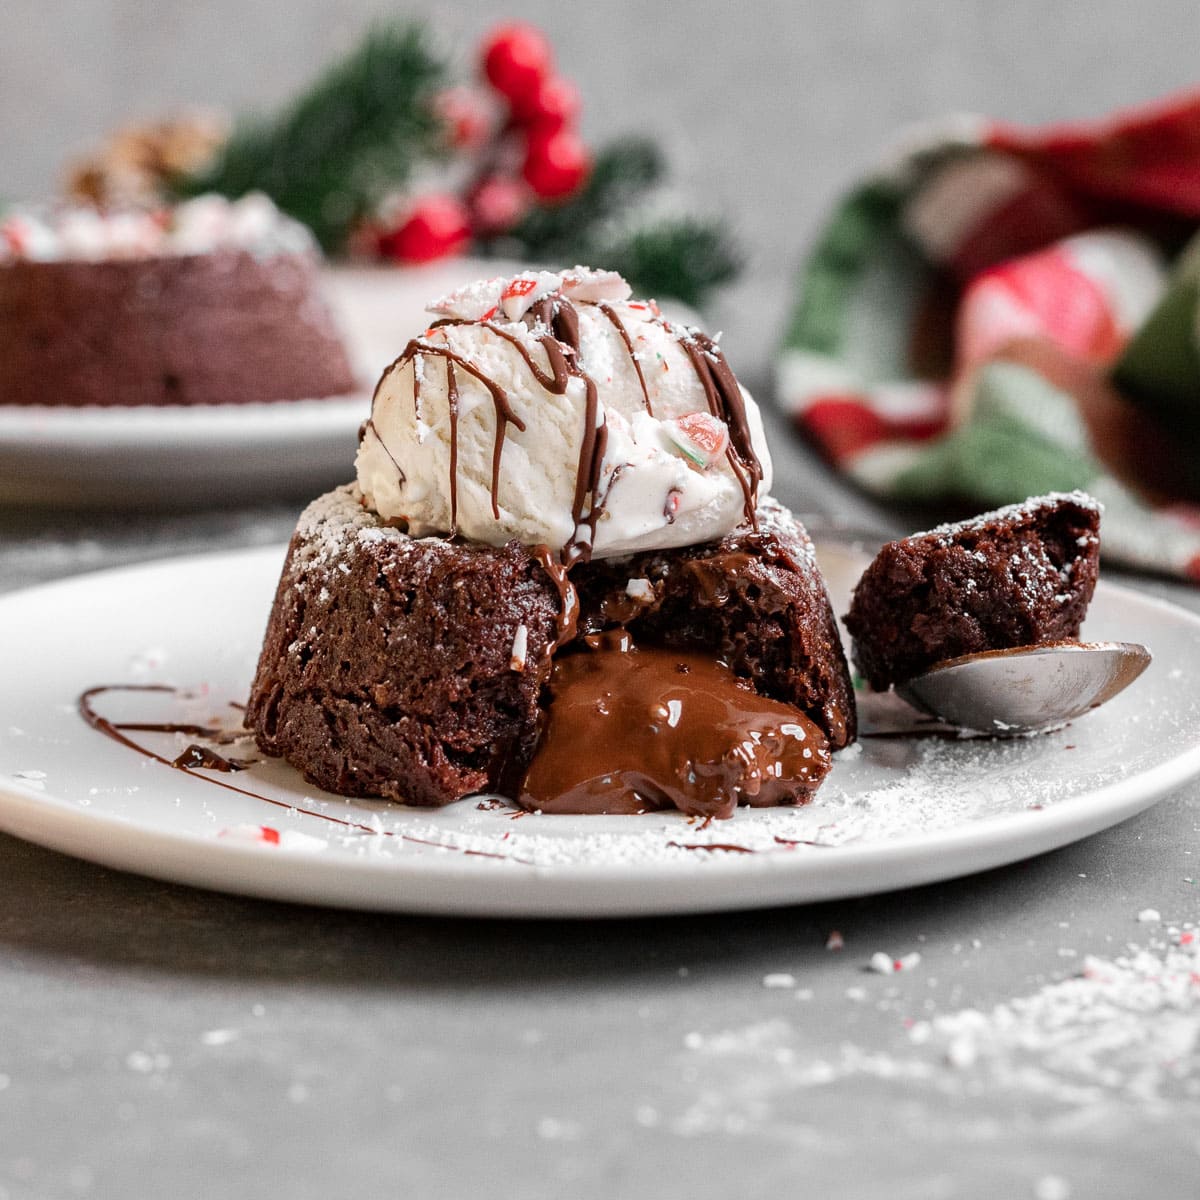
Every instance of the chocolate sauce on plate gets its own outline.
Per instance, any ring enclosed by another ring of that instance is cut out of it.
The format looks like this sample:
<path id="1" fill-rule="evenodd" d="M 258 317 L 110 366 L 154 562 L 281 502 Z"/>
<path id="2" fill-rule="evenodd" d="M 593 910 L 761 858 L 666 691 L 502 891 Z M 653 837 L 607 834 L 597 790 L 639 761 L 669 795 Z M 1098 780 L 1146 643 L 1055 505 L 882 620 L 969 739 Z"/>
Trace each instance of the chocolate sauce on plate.
<path id="1" fill-rule="evenodd" d="M 361 822 L 340 818 L 203 774 L 194 773 L 198 767 L 223 772 L 241 769 L 252 764 L 237 764 L 203 747 L 191 745 L 175 759 L 168 758 L 128 736 L 129 732 L 177 733 L 211 729 L 215 727 L 150 722 L 120 723 L 109 720 L 97 711 L 94 701 L 105 694 L 128 692 L 151 693 L 175 697 L 186 695 L 186 689 L 157 684 L 112 684 L 89 687 L 77 699 L 77 710 L 88 726 L 113 741 L 168 768 L 182 771 L 192 778 L 287 811 L 314 818 L 357 833 L 396 838 L 402 841 L 456 852 L 465 856 L 498 859 L 529 865 L 532 861 L 518 856 L 468 848 L 380 828 Z M 243 732 L 215 730 L 228 736 L 243 736 Z"/>
<path id="2" fill-rule="evenodd" d="M 244 770 L 251 763 L 224 757 L 210 748 L 192 743 L 171 762 L 174 767 L 188 770 L 200 768 L 228 773 Z"/>

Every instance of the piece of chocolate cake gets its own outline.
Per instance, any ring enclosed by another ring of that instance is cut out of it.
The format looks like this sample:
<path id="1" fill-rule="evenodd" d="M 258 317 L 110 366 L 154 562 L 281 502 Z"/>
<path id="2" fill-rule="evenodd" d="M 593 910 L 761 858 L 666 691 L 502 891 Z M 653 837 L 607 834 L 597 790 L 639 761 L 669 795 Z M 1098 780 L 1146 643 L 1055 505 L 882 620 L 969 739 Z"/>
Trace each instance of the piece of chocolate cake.
<path id="1" fill-rule="evenodd" d="M 537 745 L 563 607 L 560 592 L 542 557 L 515 541 L 498 548 L 439 537 L 412 538 L 364 508 L 356 488 L 348 485 L 318 499 L 304 512 L 292 541 L 265 637 L 246 718 L 264 752 L 285 757 L 311 782 L 339 794 L 384 797 L 417 805 L 441 805 L 482 790 L 515 796 Z M 856 735 L 853 697 L 833 615 L 805 532 L 784 509 L 770 502 L 759 509 L 759 530 L 739 529 L 714 544 L 578 564 L 570 573 L 580 601 L 575 629 L 554 655 L 567 656 L 592 633 L 616 627 L 627 628 L 639 644 L 709 652 L 764 696 L 793 706 L 811 720 L 831 748 L 845 747 Z M 792 803 L 812 789 L 796 789 Z"/>
<path id="2" fill-rule="evenodd" d="M 851 655 L 855 665 L 877 691 L 907 681 L 940 662 L 972 653 L 1076 639 L 1098 577 L 1100 505 L 1086 494 L 1078 492 L 1040 497 L 886 544 L 857 583 L 845 622 L 853 640 Z"/>
<path id="3" fill-rule="evenodd" d="M 0 227 L 0 403 L 12 405 L 111 406 L 235 404 L 344 395 L 354 390 L 355 379 L 331 317 L 319 294 L 316 248 L 306 230 L 279 214 L 263 196 L 235 202 L 207 196 L 176 209 L 173 214 L 104 214 L 74 209 L 42 219 L 11 214 Z"/>

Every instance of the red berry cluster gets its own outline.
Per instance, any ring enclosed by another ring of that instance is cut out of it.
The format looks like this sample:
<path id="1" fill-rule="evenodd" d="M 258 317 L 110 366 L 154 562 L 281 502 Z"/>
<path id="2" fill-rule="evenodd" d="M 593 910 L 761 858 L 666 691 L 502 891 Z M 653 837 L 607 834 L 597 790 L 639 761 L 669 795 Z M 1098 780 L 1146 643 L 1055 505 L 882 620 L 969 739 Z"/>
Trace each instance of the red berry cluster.
<path id="1" fill-rule="evenodd" d="M 510 114 L 509 126 L 524 138 L 524 155 L 520 174 L 538 198 L 549 200 L 560 199 L 574 193 L 586 179 L 590 164 L 588 152 L 575 127 L 580 107 L 579 93 L 572 83 L 554 73 L 551 47 L 541 31 L 527 24 L 508 24 L 496 29 L 484 44 L 482 60 L 484 74 L 494 90 L 507 102 Z"/>
<path id="2" fill-rule="evenodd" d="M 552 48 L 542 32 L 528 23 L 509 23 L 494 29 L 481 46 L 481 72 L 495 95 L 492 99 L 472 88 L 454 88 L 438 97 L 438 111 L 453 149 L 476 156 L 480 164 L 461 195 L 448 192 L 426 193 L 404 208 L 399 221 L 376 237 L 381 255 L 406 263 L 428 262 L 463 250 L 473 236 L 494 236 L 512 229 L 532 203 L 562 201 L 576 192 L 588 178 L 591 157 L 576 128 L 581 104 L 577 87 L 554 71 Z M 502 121 L 495 118 L 494 100 L 499 99 L 505 111 Z"/>

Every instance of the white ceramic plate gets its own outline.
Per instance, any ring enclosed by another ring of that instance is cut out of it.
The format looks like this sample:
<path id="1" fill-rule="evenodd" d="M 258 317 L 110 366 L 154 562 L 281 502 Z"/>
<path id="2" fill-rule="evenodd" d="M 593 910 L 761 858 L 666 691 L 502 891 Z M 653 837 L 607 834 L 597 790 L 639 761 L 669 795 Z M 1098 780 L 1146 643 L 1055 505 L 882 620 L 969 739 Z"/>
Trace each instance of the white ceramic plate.
<path id="1" fill-rule="evenodd" d="M 1012 741 L 868 738 L 839 759 L 812 805 L 798 810 L 741 810 L 732 820 L 704 825 L 676 814 L 624 817 L 542 816 L 470 799 L 436 812 L 341 798 L 312 790 L 285 764 L 266 760 L 235 774 L 176 770 L 110 740 L 83 723 L 76 704 L 81 691 L 99 684 L 169 684 L 187 691 L 113 691 L 96 697 L 96 711 L 117 722 L 237 725 L 282 558 L 281 549 L 180 559 L 87 576 L 0 598 L 0 828 L 47 847 L 150 876 L 256 896 L 371 909 L 478 915 L 581 917 L 714 911 L 845 897 L 946 879 L 1047 851 L 1128 818 L 1200 770 L 1200 618 L 1129 590 L 1100 585 L 1085 633 L 1098 639 L 1136 639 L 1150 644 L 1156 659 L 1142 679 L 1116 701 L 1057 733 Z M 861 554 L 831 546 L 821 554 L 838 605 L 864 563 Z M 127 735 L 170 761 L 196 737 L 131 730 Z M 221 753 L 255 758 L 252 745 L 234 743 Z"/>

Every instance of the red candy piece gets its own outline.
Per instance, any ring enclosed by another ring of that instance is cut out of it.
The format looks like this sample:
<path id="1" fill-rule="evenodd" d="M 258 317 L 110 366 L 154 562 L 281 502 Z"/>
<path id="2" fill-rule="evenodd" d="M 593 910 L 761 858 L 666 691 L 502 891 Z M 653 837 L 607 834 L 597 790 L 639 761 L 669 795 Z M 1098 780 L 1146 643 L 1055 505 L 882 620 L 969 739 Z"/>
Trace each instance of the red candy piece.
<path id="1" fill-rule="evenodd" d="M 677 419 L 677 425 L 693 442 L 710 456 L 714 456 L 725 448 L 727 433 L 723 423 L 708 413 L 698 412 L 685 415 Z"/>
<path id="2" fill-rule="evenodd" d="M 281 836 L 278 829 L 264 825 L 247 825 L 231 826 L 219 831 L 218 837 L 253 843 L 263 843 L 271 845 L 279 845 L 281 841 Z"/>
<path id="3" fill-rule="evenodd" d="M 590 172 L 591 161 L 587 149 L 581 140 L 573 131 L 564 128 L 546 135 L 532 134 L 528 140 L 526 157 L 522 169 L 522 175 L 535 193 L 543 199 L 560 199 L 569 196 L 580 188 Z"/>
<path id="4" fill-rule="evenodd" d="M 678 417 L 674 423 L 683 440 L 680 444 L 686 454 L 700 465 L 708 468 L 728 447 L 728 433 L 725 424 L 708 412 L 695 412 Z"/>
<path id="5" fill-rule="evenodd" d="M 407 219 L 394 229 L 383 234 L 380 239 L 379 247 L 382 254 L 399 262 L 418 263 L 431 261 L 454 254 L 464 248 L 472 235 L 467 209 L 458 198 L 447 194 L 433 194 L 423 198 L 409 212 Z"/>
<path id="6" fill-rule="evenodd" d="M 497 27 L 484 42 L 482 56 L 483 73 L 494 89 L 512 103 L 520 104 L 529 100 L 535 95 L 542 81 L 551 74 L 553 56 L 550 44 L 540 30 L 527 23 L 515 22 Z"/>
<path id="7" fill-rule="evenodd" d="M 502 300 L 529 295 L 537 286 L 537 280 L 533 278 L 518 278 L 509 283 L 502 294 Z"/>

